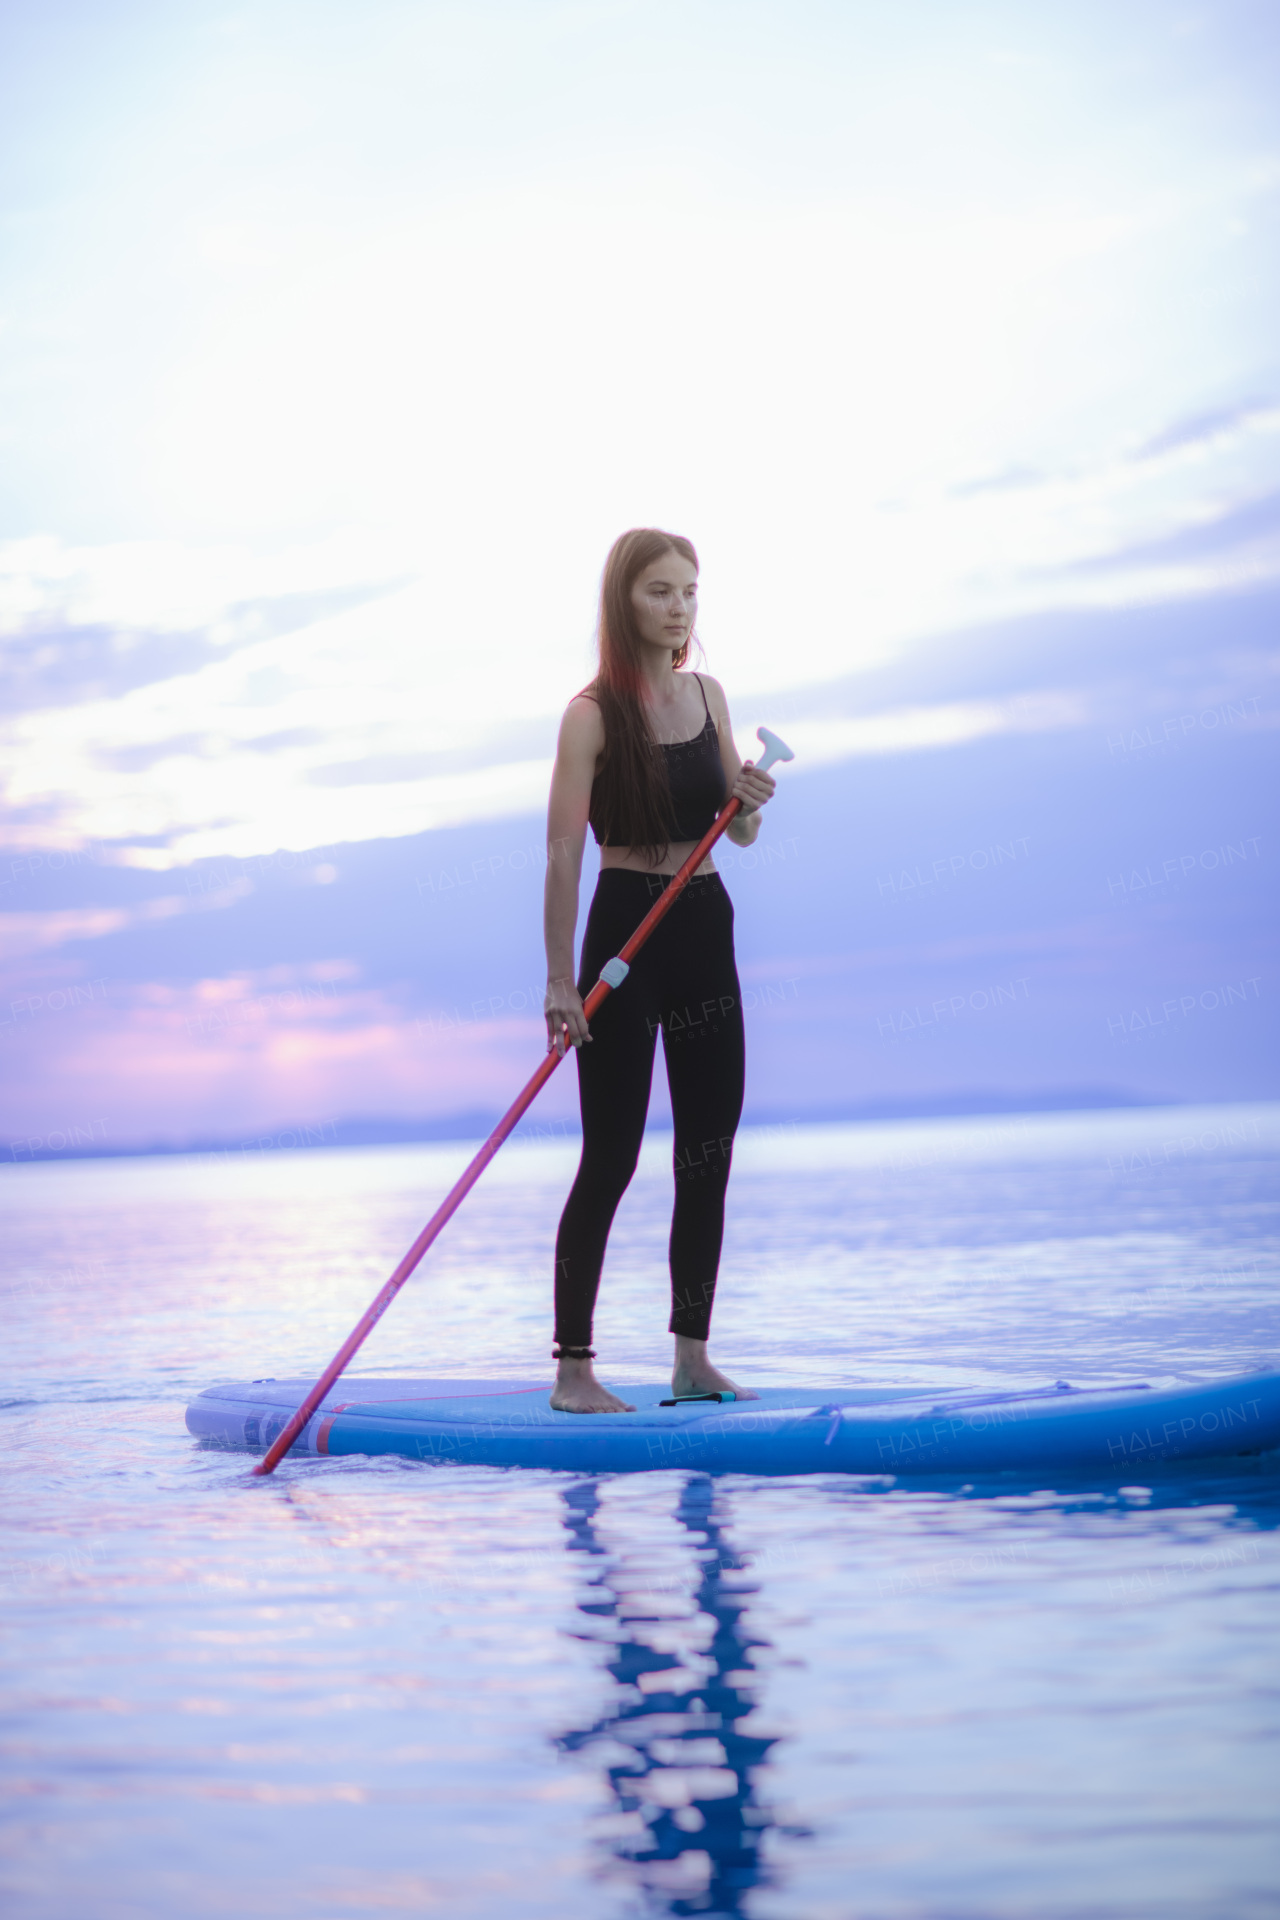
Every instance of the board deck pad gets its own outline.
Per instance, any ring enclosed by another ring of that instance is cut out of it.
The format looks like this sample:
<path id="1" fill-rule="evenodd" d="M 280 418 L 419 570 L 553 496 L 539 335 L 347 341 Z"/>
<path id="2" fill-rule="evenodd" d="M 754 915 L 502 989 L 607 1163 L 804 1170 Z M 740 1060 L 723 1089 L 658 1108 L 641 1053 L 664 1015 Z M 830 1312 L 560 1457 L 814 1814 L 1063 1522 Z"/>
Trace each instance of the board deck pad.
<path id="1" fill-rule="evenodd" d="M 426 1462 L 604 1472 L 686 1469 L 772 1475 L 823 1473 L 890 1476 L 983 1472 L 1054 1466 L 1130 1477 L 1150 1463 L 1256 1455 L 1280 1447 L 1280 1373 L 1271 1369 L 1196 1384 L 1130 1384 L 1096 1390 L 1060 1382 L 1007 1391 L 872 1387 L 762 1388 L 755 1399 L 660 1406 L 670 1386 L 609 1384 L 637 1410 L 621 1414 L 578 1415 L 551 1411 L 549 1380 L 443 1380 L 346 1377 L 338 1382 L 291 1448 L 289 1457 L 393 1454 Z M 267 1379 L 209 1387 L 187 1406 L 187 1429 L 208 1446 L 264 1453 L 313 1384 L 309 1380 Z"/>

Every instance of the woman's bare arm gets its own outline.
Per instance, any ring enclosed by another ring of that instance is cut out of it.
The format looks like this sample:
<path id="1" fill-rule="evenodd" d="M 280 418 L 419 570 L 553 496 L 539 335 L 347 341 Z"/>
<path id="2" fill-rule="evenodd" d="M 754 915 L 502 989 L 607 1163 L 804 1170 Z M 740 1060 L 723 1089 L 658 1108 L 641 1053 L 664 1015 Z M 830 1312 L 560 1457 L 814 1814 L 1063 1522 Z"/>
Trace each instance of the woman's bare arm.
<path id="1" fill-rule="evenodd" d="M 547 828 L 548 856 L 544 894 L 544 928 L 548 973 L 545 1009 L 549 1041 L 562 1056 L 567 1041 L 576 1047 L 591 1038 L 575 983 L 574 948 L 582 861 L 595 766 L 604 746 L 604 727 L 597 704 L 580 695 L 569 704 L 561 724 L 551 785 Z"/>
<path id="2" fill-rule="evenodd" d="M 740 846 L 750 846 L 757 837 L 760 826 L 760 810 L 776 791 L 776 784 L 771 775 L 757 771 L 751 763 L 742 761 L 735 744 L 726 696 L 718 681 L 708 675 L 701 676 L 707 695 L 709 708 L 716 723 L 729 797 L 739 797 L 743 808 L 726 830 L 726 837 Z"/>

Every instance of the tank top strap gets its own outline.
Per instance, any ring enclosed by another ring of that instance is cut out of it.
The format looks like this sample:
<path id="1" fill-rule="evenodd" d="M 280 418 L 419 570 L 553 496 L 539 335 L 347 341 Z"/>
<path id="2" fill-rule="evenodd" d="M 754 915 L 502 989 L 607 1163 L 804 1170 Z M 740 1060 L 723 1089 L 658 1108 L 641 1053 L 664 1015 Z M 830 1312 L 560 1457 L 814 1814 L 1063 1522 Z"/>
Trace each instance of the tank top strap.
<path id="1" fill-rule="evenodd" d="M 707 719 L 711 719 L 704 686 L 701 677 L 698 673 L 694 672 L 693 676 L 697 682 L 704 702 L 704 708 Z"/>

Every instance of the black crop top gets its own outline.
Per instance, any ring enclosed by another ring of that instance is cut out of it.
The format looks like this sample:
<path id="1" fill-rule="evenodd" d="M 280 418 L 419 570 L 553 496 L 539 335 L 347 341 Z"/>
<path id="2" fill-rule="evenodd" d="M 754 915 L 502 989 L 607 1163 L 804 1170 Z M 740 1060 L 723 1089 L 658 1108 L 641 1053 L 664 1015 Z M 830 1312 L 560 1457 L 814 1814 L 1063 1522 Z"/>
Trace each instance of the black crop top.
<path id="1" fill-rule="evenodd" d="M 675 815 L 673 842 L 696 842 L 709 830 L 728 796 L 716 725 L 711 717 L 700 675 L 695 674 L 707 714 L 701 733 L 689 740 L 662 747 L 670 783 Z M 597 821 L 596 792 L 599 776 L 593 787 L 589 816 L 597 843 L 604 846 L 625 845 L 601 839 Z"/>

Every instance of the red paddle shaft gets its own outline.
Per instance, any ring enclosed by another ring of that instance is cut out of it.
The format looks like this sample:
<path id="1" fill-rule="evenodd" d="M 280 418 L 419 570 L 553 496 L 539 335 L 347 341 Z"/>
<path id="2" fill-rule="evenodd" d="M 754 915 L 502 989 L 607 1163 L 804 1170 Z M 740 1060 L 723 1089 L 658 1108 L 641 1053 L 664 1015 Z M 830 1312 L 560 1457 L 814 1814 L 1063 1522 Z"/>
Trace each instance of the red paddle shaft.
<path id="1" fill-rule="evenodd" d="M 319 1378 L 253 1470 L 256 1475 L 269 1475 L 293 1443 L 492 1159 L 564 1057 L 553 1046 L 444 1200 Z M 677 899 L 716 842 L 740 810 L 740 800 L 732 798 L 615 958 L 607 966 L 583 1004 L 588 1021 L 624 976 L 630 962 Z M 777 761 L 795 757 L 776 734 L 762 727 L 757 732 L 767 750 L 757 765 L 762 772 Z"/>

